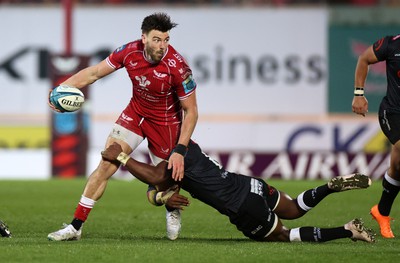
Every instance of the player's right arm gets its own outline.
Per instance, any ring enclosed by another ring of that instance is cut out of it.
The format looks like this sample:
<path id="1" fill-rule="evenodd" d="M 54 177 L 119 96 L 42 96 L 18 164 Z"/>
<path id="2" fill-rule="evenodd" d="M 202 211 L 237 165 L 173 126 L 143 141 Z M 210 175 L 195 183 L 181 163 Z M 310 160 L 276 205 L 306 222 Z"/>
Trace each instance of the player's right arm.
<path id="1" fill-rule="evenodd" d="M 359 56 L 355 72 L 354 95 L 352 103 L 352 111 L 357 114 L 364 116 L 368 111 L 368 101 L 364 95 L 364 91 L 365 83 L 368 73 L 369 65 L 379 62 L 373 50 L 373 46 L 370 46 Z"/>
<path id="2" fill-rule="evenodd" d="M 72 76 L 62 83 L 60 84 L 62 85 L 73 86 L 71 87 L 81 88 L 85 87 L 106 76 L 112 73 L 116 70 L 107 63 L 105 59 L 99 63 L 81 70 Z"/>
<path id="3" fill-rule="evenodd" d="M 90 66 L 81 70 L 59 85 L 64 85 L 78 88 L 82 88 L 87 86 L 104 77 L 110 74 L 116 70 L 107 63 L 105 59 L 96 65 Z M 50 101 L 50 94 L 52 90 L 50 90 L 48 97 L 48 105 L 55 111 L 60 112 Z"/>

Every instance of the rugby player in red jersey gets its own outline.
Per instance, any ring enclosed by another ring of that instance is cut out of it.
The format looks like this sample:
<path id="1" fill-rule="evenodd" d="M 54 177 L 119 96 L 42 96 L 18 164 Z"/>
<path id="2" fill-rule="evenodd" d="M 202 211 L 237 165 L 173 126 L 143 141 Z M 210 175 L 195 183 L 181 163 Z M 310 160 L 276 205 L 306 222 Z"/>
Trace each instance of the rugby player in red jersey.
<path id="1" fill-rule="evenodd" d="M 82 88 L 120 69 L 125 68 L 132 83 L 132 96 L 128 104 L 115 123 L 106 143 L 106 147 L 117 141 L 121 145 L 125 153 L 131 153 L 147 138 L 150 157 L 155 165 L 164 160 L 168 160 L 168 167 L 173 169 L 172 177 L 177 181 L 182 180 L 184 169 L 184 157 L 187 146 L 197 123 L 198 115 L 196 95 L 196 84 L 190 68 L 183 57 L 169 44 L 170 38 L 169 31 L 177 25 L 171 21 L 170 17 L 164 13 L 155 13 L 144 18 L 141 28 L 142 32 L 141 39 L 125 44 L 118 48 L 104 60 L 96 65 L 85 68 L 74 75 L 61 84 L 78 88 Z M 53 241 L 76 240 L 81 238 L 82 226 L 96 202 L 100 199 L 106 188 L 108 180 L 118 170 L 118 165 L 102 159 L 98 166 L 89 178 L 74 214 L 72 223 L 59 230 L 48 235 L 48 239 Z M 180 229 L 180 210 L 167 208 L 167 237 L 172 240 L 178 237 Z M 54 105 L 49 105 L 55 110 Z"/>

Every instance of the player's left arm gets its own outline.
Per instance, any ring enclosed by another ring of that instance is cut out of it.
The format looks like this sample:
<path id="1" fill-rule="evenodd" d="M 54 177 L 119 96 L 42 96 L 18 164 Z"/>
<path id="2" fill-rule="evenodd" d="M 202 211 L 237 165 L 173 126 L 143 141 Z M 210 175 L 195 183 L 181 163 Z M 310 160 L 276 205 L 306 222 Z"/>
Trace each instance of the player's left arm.
<path id="1" fill-rule="evenodd" d="M 177 145 L 170 157 L 168 163 L 168 169 L 172 169 L 172 178 L 176 181 L 181 181 L 184 175 L 184 157 L 186 153 L 187 147 L 196 126 L 198 118 L 198 112 L 196 95 L 196 91 L 194 90 L 191 95 L 180 101 L 184 113 L 183 115 L 183 119 L 180 134 Z"/>
<path id="2" fill-rule="evenodd" d="M 85 87 L 106 76 L 117 70 L 113 68 L 105 61 L 107 60 L 104 60 L 99 63 L 81 70 L 72 76 L 62 83 L 60 84 L 62 85 L 73 86 L 71 87 L 81 88 Z"/>

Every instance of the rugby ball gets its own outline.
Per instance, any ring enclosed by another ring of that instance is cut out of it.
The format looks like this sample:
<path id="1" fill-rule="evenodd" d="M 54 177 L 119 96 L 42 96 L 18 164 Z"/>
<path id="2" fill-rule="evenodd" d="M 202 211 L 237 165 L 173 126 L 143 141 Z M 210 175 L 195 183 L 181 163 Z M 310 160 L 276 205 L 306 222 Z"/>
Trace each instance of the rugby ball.
<path id="1" fill-rule="evenodd" d="M 54 88 L 50 94 L 50 101 L 56 108 L 62 112 L 73 112 L 79 110 L 82 106 L 85 100 L 84 94 L 77 88 L 66 86 L 59 86 L 55 88 Z"/>

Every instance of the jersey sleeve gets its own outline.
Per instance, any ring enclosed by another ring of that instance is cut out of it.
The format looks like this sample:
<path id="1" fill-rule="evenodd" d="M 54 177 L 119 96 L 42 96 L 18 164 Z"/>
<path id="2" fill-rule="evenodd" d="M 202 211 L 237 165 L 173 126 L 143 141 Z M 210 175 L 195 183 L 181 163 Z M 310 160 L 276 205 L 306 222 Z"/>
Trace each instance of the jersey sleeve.
<path id="1" fill-rule="evenodd" d="M 107 61 L 108 65 L 117 70 L 123 67 L 124 67 L 123 61 L 125 56 L 125 52 L 124 52 L 127 46 L 127 44 L 126 44 L 119 47 L 115 50 L 106 58 L 106 63 Z"/>
<path id="2" fill-rule="evenodd" d="M 383 38 L 382 38 L 374 43 L 373 46 L 373 50 L 376 56 L 379 61 L 385 61 L 388 55 L 388 52 L 391 36 L 387 36 Z"/>
<path id="3" fill-rule="evenodd" d="M 180 66 L 175 69 L 173 76 L 173 84 L 176 88 L 176 92 L 180 100 L 183 100 L 192 94 L 195 90 L 197 86 L 197 85 L 193 77 L 192 71 L 189 66 L 183 58 L 182 59 L 180 63 Z"/>

